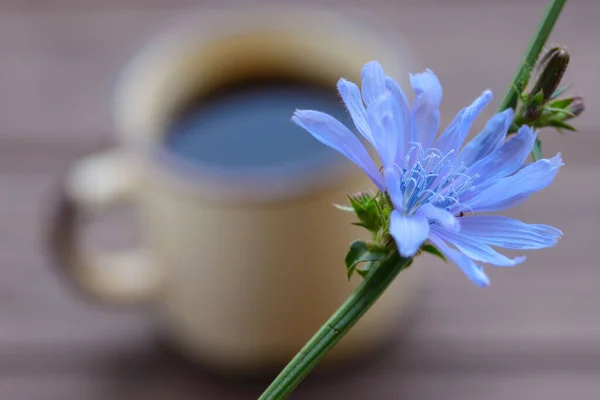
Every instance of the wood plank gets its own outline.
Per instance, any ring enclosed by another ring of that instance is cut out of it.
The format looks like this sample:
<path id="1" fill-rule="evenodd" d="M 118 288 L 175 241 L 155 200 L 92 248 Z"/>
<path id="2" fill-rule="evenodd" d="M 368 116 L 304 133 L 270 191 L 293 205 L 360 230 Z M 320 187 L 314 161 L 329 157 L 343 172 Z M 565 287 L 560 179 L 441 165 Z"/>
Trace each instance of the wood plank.
<path id="1" fill-rule="evenodd" d="M 314 397 L 306 396 L 306 398 L 326 399 L 333 395 L 337 398 L 352 399 L 364 399 L 366 395 L 370 398 L 385 399 L 414 398 L 421 399 L 442 399 L 455 400 L 484 398 L 488 400 L 502 400 L 514 398 L 545 399 L 559 400 L 571 396 L 578 398 L 594 397 L 599 389 L 598 374 L 577 374 L 573 373 L 551 374 L 492 375 L 455 374 L 449 371 L 438 375 L 426 374 L 410 374 L 406 376 L 390 373 L 383 378 L 375 373 L 365 376 L 361 376 L 361 381 L 349 382 L 345 380 L 332 387 L 328 382 L 322 389 L 322 392 Z"/>
<path id="2" fill-rule="evenodd" d="M 504 400 L 512 398 L 559 400 L 566 398 L 594 398 L 600 388 L 598 374 L 573 372 L 492 375 L 464 374 L 448 372 L 440 374 L 398 374 L 402 371 L 371 371 L 362 373 L 359 380 L 352 374 L 314 384 L 306 381 L 289 399 L 299 400 L 303 399 L 322 400 L 337 398 L 352 400 L 362 400 L 366 398 L 389 400 L 401 398 L 461 400 L 475 398 L 483 398 L 491 400 Z M 125 400 L 136 398 L 151 400 L 175 399 L 180 400 L 213 399 L 255 400 L 261 389 L 256 385 L 241 384 L 234 382 L 221 382 L 183 375 L 166 377 L 153 375 L 118 376 L 114 373 L 97 376 L 76 375 L 69 377 L 43 376 L 3 378 L 0 382 L 0 392 L 12 400 L 23 400 L 40 399 L 55 400 L 106 399 Z"/>

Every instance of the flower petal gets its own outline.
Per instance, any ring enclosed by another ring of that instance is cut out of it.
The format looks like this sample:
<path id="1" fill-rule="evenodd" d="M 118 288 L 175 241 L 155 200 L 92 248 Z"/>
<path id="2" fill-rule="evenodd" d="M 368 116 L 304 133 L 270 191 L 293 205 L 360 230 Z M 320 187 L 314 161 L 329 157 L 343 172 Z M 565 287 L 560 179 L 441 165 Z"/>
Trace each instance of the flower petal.
<path id="1" fill-rule="evenodd" d="M 376 165 L 358 138 L 345 126 L 340 121 L 329 115 L 318 111 L 308 110 L 296 110 L 292 119 L 296 124 L 305 129 L 310 133 L 318 140 L 341 153 L 356 164 L 367 174 L 380 190 L 384 190 L 384 180 Z"/>
<path id="2" fill-rule="evenodd" d="M 408 216 L 402 215 L 399 211 L 395 210 L 391 213 L 390 226 L 390 233 L 394 238 L 398 248 L 399 252 L 402 257 L 413 257 L 419 249 L 422 243 L 427 239 L 429 232 L 429 223 L 425 217 L 417 216 Z"/>
<path id="3" fill-rule="evenodd" d="M 473 122 L 486 105 L 492 100 L 492 91 L 486 90 L 469 106 L 460 111 L 448 127 L 440 136 L 435 143 L 435 147 L 446 153 L 452 150 L 457 150 L 461 148 L 466 137 L 471 127 Z"/>
<path id="4" fill-rule="evenodd" d="M 386 77 L 386 88 L 391 94 L 399 106 L 399 110 L 395 116 L 399 120 L 398 124 L 400 124 L 404 127 L 403 132 L 398 132 L 397 156 L 396 163 L 398 163 L 405 157 L 406 149 L 405 145 L 409 141 L 411 118 L 411 110 L 406 95 L 396 81 L 389 77 Z"/>
<path id="5" fill-rule="evenodd" d="M 373 102 L 369 107 L 367 113 L 367 118 L 373 137 L 376 149 L 382 161 L 383 166 L 387 168 L 395 163 L 400 145 L 405 129 L 405 124 L 402 118 L 402 112 L 401 107 L 389 91 L 387 91 Z"/>
<path id="6" fill-rule="evenodd" d="M 388 194 L 396 210 L 404 210 L 404 198 L 403 193 L 401 187 L 402 178 L 403 174 L 402 170 L 396 165 L 385 169 L 384 175 L 386 188 Z"/>
<path id="7" fill-rule="evenodd" d="M 390 91 L 393 96 L 396 100 L 401 106 L 406 116 L 407 116 L 406 121 L 410 120 L 409 119 L 410 113 L 410 108 L 408 100 L 404 92 L 397 82 L 390 77 L 386 76 L 385 83 L 386 89 Z"/>
<path id="8" fill-rule="evenodd" d="M 554 246 L 562 235 L 561 231 L 551 226 L 539 224 L 528 224 L 508 217 L 500 216 L 469 216 L 461 219 L 461 233 L 479 240 L 493 246 L 503 247 L 509 249 L 521 250 L 540 249 Z"/>
<path id="9" fill-rule="evenodd" d="M 489 279 L 483 270 L 481 266 L 475 264 L 469 257 L 457 250 L 450 248 L 444 241 L 434 234 L 430 234 L 429 239 L 438 249 L 447 258 L 458 265 L 465 274 L 476 284 L 481 287 L 485 287 L 489 285 Z"/>
<path id="10" fill-rule="evenodd" d="M 476 194 L 471 198 L 463 202 L 474 211 L 499 211 L 510 207 L 524 200 L 527 196 L 548 186 L 554 179 L 559 169 L 563 165 L 560 154 L 551 159 L 545 159 L 539 160 L 525 167 L 515 174 L 501 179 L 483 191 Z"/>
<path id="11" fill-rule="evenodd" d="M 487 156 L 481 159 L 471 166 L 467 172 L 469 176 L 476 174 L 480 175 L 479 181 L 491 181 L 508 176 L 522 167 L 533 148 L 536 136 L 532 128 L 524 125 L 518 131 L 516 135 L 512 137 L 500 147 Z"/>
<path id="12" fill-rule="evenodd" d="M 424 149 L 428 149 L 434 140 L 440 125 L 440 117 L 439 108 L 443 95 L 442 87 L 438 78 L 431 70 L 427 69 L 424 72 L 410 76 L 410 81 L 416 95 L 414 101 L 412 112 L 411 131 L 411 141 L 421 143 Z"/>
<path id="13" fill-rule="evenodd" d="M 435 227 L 431 230 L 442 239 L 456 247 L 460 251 L 470 258 L 474 260 L 498 266 L 514 266 L 526 260 L 524 256 L 511 259 L 499 253 L 493 249 L 487 244 L 470 236 L 460 233 L 445 231 Z"/>
<path id="14" fill-rule="evenodd" d="M 501 146 L 504 142 L 508 130 L 512 122 L 514 115 L 514 109 L 510 108 L 498 114 L 497 114 L 489 120 L 484 129 L 463 148 L 459 155 L 457 162 L 470 166 Z"/>
<path id="15" fill-rule="evenodd" d="M 419 215 L 424 217 L 431 221 L 437 222 L 443 228 L 451 231 L 458 232 L 460 229 L 460 225 L 459 221 L 453 214 L 446 210 L 435 206 L 431 203 L 427 203 L 416 210 L 415 215 Z"/>
<path id="16" fill-rule="evenodd" d="M 363 99 L 368 108 L 378 97 L 385 93 L 386 90 L 385 81 L 386 76 L 382 67 L 377 61 L 371 61 L 364 65 L 361 76 L 362 78 L 362 93 Z"/>
<path id="17" fill-rule="evenodd" d="M 337 86 L 339 92 L 345 105 L 348 110 L 353 121 L 358 131 L 374 146 L 372 135 L 367 120 L 366 110 L 362 100 L 360 90 L 357 85 L 342 78 L 338 81 Z"/>

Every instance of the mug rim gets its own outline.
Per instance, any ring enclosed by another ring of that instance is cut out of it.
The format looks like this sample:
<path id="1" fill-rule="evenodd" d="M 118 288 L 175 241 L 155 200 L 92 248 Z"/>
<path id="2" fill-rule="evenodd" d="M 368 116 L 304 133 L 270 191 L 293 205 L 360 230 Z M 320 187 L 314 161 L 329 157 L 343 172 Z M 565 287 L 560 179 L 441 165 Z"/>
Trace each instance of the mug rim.
<path id="1" fill-rule="evenodd" d="M 321 7 L 259 5 L 243 10 L 226 5 L 212 10 L 195 8 L 166 26 L 160 33 L 150 38 L 122 69 L 115 87 L 113 117 L 122 144 L 134 153 L 144 166 L 158 176 L 190 194 L 212 197 L 219 200 L 270 202 L 310 195 L 329 187 L 356 179 L 357 174 L 363 175 L 359 168 L 341 157 L 325 162 L 292 169 L 283 174 L 281 170 L 229 171 L 208 166 L 196 161 L 192 162 L 165 152 L 160 139 L 166 132 L 166 127 L 160 129 L 148 122 L 152 114 L 143 112 L 144 103 L 149 111 L 154 100 L 159 103 L 156 82 L 161 73 L 170 74 L 169 63 L 198 51 L 205 51 L 206 46 L 236 35 L 254 35 L 275 30 L 297 40 L 296 46 L 318 49 L 316 38 L 348 49 L 335 51 L 343 55 L 328 55 L 312 62 L 310 73 L 315 74 L 320 61 L 328 61 L 340 71 L 335 80 L 349 74 L 358 77 L 361 71 L 347 68 L 341 60 L 346 56 L 357 67 L 370 60 L 369 55 L 376 55 L 386 69 L 386 74 L 406 83 L 413 60 L 413 55 L 404 37 L 363 17 L 337 12 Z M 154 90 L 143 87 L 144 78 L 154 86 Z M 301 20 L 311 21 L 310 29 L 302 26 Z M 150 99 L 142 97 L 144 92 L 151 94 Z M 164 120 L 173 119 L 173 115 L 167 115 Z"/>

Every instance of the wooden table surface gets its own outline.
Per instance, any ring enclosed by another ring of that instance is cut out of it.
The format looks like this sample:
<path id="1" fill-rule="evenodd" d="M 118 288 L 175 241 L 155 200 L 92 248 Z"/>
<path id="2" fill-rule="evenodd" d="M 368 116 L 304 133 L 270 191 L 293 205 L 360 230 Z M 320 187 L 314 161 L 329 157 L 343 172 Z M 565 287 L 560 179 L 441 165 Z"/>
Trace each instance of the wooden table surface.
<path id="1" fill-rule="evenodd" d="M 92 0 L 1 0 L 0 5 L 0 281 L 0 400 L 187 399 L 253 399 L 267 382 L 224 379 L 192 367 L 162 347 L 153 319 L 146 310 L 117 310 L 85 303 L 59 279 L 43 246 L 45 221 L 52 187 L 70 163 L 82 154 L 113 144 L 110 111 L 111 92 L 117 72 L 131 54 L 163 24 L 189 6 L 203 3 L 190 0 L 132 0 L 96 2 Z M 585 95 L 588 109 L 576 122 L 581 131 L 563 136 L 549 131 L 543 133 L 546 154 L 562 151 L 567 165 L 550 188 L 509 213 L 514 217 L 556 225 L 566 234 L 555 248 L 530 254 L 527 262 L 516 269 L 491 271 L 493 285 L 486 291 L 473 287 L 453 265 L 435 267 L 409 331 L 390 349 L 343 373 L 317 374 L 299 387 L 294 399 L 516 399 L 591 399 L 600 396 L 600 269 L 596 250 L 600 229 L 597 207 L 600 194 L 600 128 L 594 115 L 600 101 L 598 63 L 600 2 L 575 0 L 568 3 L 551 40 L 568 45 L 572 58 L 566 80 L 574 84 L 573 91 Z M 496 92 L 496 107 L 543 9 L 545 1 L 489 0 L 371 0 L 328 0 L 321 3 L 354 8 L 404 33 L 419 56 L 419 66 L 435 69 L 444 84 L 445 97 L 442 112 L 446 121 L 487 86 Z"/>

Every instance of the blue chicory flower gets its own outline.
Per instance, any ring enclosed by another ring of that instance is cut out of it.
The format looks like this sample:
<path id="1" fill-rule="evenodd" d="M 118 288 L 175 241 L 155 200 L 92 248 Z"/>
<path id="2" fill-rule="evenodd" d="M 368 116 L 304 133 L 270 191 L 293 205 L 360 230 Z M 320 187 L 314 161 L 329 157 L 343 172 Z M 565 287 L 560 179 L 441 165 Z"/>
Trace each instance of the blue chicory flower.
<path id="1" fill-rule="evenodd" d="M 526 160 L 534 145 L 536 134 L 530 127 L 522 126 L 515 135 L 506 141 L 507 131 L 513 119 L 513 110 L 509 109 L 494 116 L 477 136 L 463 147 L 463 143 L 474 120 L 493 97 L 488 89 L 469 106 L 461 110 L 445 130 L 435 139 L 440 123 L 439 105 L 442 99 L 442 87 L 436 75 L 430 70 L 409 77 L 415 96 L 412 108 L 398 83 L 386 75 L 377 60 L 365 64 L 362 73 L 362 91 L 357 85 L 342 78 L 337 87 L 357 129 L 376 150 L 381 160 L 382 168 L 378 168 L 357 136 L 331 115 L 311 110 L 297 110 L 292 119 L 321 142 L 340 152 L 361 168 L 381 191 L 387 192 L 394 206 L 390 219 L 389 230 L 402 257 L 413 257 L 425 241 L 429 240 L 450 260 L 457 264 L 472 281 L 481 286 L 488 286 L 489 280 L 478 262 L 499 266 L 513 266 L 523 261 L 525 257 L 509 258 L 497 252 L 491 246 L 522 250 L 552 247 L 562 234 L 558 229 L 545 225 L 529 224 L 503 216 L 475 215 L 476 212 L 500 211 L 520 203 L 532 194 L 548 186 L 563 164 L 559 153 L 555 157 L 526 164 Z"/>

